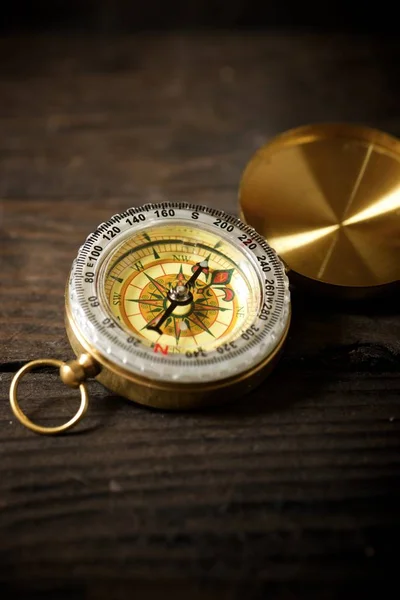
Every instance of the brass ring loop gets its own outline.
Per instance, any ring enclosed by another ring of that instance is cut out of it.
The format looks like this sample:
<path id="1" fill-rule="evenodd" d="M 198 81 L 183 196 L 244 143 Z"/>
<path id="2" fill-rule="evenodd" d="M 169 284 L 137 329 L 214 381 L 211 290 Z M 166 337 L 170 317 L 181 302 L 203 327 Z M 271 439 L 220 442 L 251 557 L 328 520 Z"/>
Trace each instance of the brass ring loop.
<path id="1" fill-rule="evenodd" d="M 64 432 L 68 430 L 81 420 L 85 413 L 88 407 L 88 393 L 85 384 L 81 383 L 79 387 L 81 398 L 80 406 L 76 414 L 68 421 L 60 426 L 50 427 L 46 427 L 35 424 L 30 420 L 20 408 L 17 398 L 17 391 L 18 385 L 22 377 L 27 373 L 38 367 L 49 366 L 59 368 L 64 364 L 63 361 L 55 359 L 37 359 L 26 364 L 15 374 L 10 387 L 10 402 L 12 410 L 15 416 L 24 426 L 38 434 L 49 435 L 55 435 Z"/>

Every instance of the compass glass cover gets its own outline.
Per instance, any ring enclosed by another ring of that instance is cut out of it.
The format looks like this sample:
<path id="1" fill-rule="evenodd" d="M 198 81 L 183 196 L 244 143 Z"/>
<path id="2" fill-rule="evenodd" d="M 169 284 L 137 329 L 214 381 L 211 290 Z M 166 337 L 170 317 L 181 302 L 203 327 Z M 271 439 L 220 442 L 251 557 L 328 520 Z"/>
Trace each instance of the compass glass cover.
<path id="1" fill-rule="evenodd" d="M 154 343 L 159 341 L 168 346 L 169 352 L 180 353 L 200 347 L 205 350 L 212 350 L 222 343 L 235 339 L 241 332 L 252 324 L 259 310 L 261 299 L 261 288 L 260 281 L 246 256 L 235 245 L 209 231 L 180 222 L 143 229 L 128 237 L 114 249 L 104 267 L 101 276 L 104 299 L 112 314 L 128 332 Z M 162 319 L 170 308 L 172 312 Z M 181 291 L 180 297 L 175 290 Z"/>
<path id="2" fill-rule="evenodd" d="M 120 369 L 126 374 L 154 381 L 198 384 L 235 377 L 256 367 L 274 353 L 285 337 L 290 319 L 290 295 L 284 267 L 274 251 L 259 234 L 235 217 L 209 207 L 177 203 L 164 203 L 128 209 L 102 224 L 85 240 L 72 267 L 66 302 L 67 317 L 74 334 L 81 346 L 99 362 Z"/>

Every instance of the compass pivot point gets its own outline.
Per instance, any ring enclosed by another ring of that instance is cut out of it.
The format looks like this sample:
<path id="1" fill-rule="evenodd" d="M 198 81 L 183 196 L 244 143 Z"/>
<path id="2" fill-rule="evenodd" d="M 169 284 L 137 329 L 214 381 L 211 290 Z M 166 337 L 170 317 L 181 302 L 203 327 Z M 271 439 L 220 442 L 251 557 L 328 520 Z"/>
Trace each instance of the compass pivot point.
<path id="1" fill-rule="evenodd" d="M 168 296 L 170 300 L 180 304 L 185 304 L 192 300 L 192 294 L 186 285 L 178 285 L 170 289 Z"/>

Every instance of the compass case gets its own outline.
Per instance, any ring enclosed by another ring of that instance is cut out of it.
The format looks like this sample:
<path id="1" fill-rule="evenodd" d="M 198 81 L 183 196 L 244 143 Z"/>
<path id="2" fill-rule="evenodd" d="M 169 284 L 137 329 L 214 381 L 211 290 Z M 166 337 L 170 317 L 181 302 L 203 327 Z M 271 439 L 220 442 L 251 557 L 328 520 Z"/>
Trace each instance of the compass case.
<path id="1" fill-rule="evenodd" d="M 249 162 L 242 176 L 239 195 L 242 219 L 263 235 L 285 263 L 295 280 L 307 281 L 319 289 L 328 287 L 330 293 L 358 296 L 394 287 L 400 278 L 400 141 L 387 134 L 367 127 L 344 124 L 316 124 L 291 130 L 275 138 L 260 149 Z"/>

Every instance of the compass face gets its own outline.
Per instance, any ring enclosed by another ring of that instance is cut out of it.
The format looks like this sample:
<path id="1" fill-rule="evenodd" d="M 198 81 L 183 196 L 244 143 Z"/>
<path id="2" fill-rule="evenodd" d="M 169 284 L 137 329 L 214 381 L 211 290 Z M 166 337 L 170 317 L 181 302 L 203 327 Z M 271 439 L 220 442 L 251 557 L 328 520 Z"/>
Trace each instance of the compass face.
<path id="1" fill-rule="evenodd" d="M 169 352 L 180 353 L 201 347 L 205 350 L 211 350 L 237 337 L 243 329 L 251 326 L 257 314 L 261 299 L 261 289 L 260 282 L 246 257 L 232 244 L 213 233 L 184 223 L 151 227 L 139 232 L 121 243 L 112 254 L 105 267 L 104 287 L 106 299 L 112 313 L 127 330 L 148 341 L 168 345 Z M 173 302 L 169 291 L 179 286 L 184 287 L 198 270 L 199 275 L 189 290 L 190 294 L 186 301 L 179 302 L 159 329 L 155 327 Z"/>
<path id="2" fill-rule="evenodd" d="M 210 208 L 183 204 L 166 203 L 133 208 L 111 218 L 88 237 L 73 265 L 68 290 L 67 312 L 79 342 L 100 362 L 105 361 L 137 376 L 153 381 L 200 384 L 223 380 L 253 369 L 275 351 L 286 334 L 290 316 L 288 283 L 282 263 L 264 239 L 252 229 L 234 217 Z"/>

